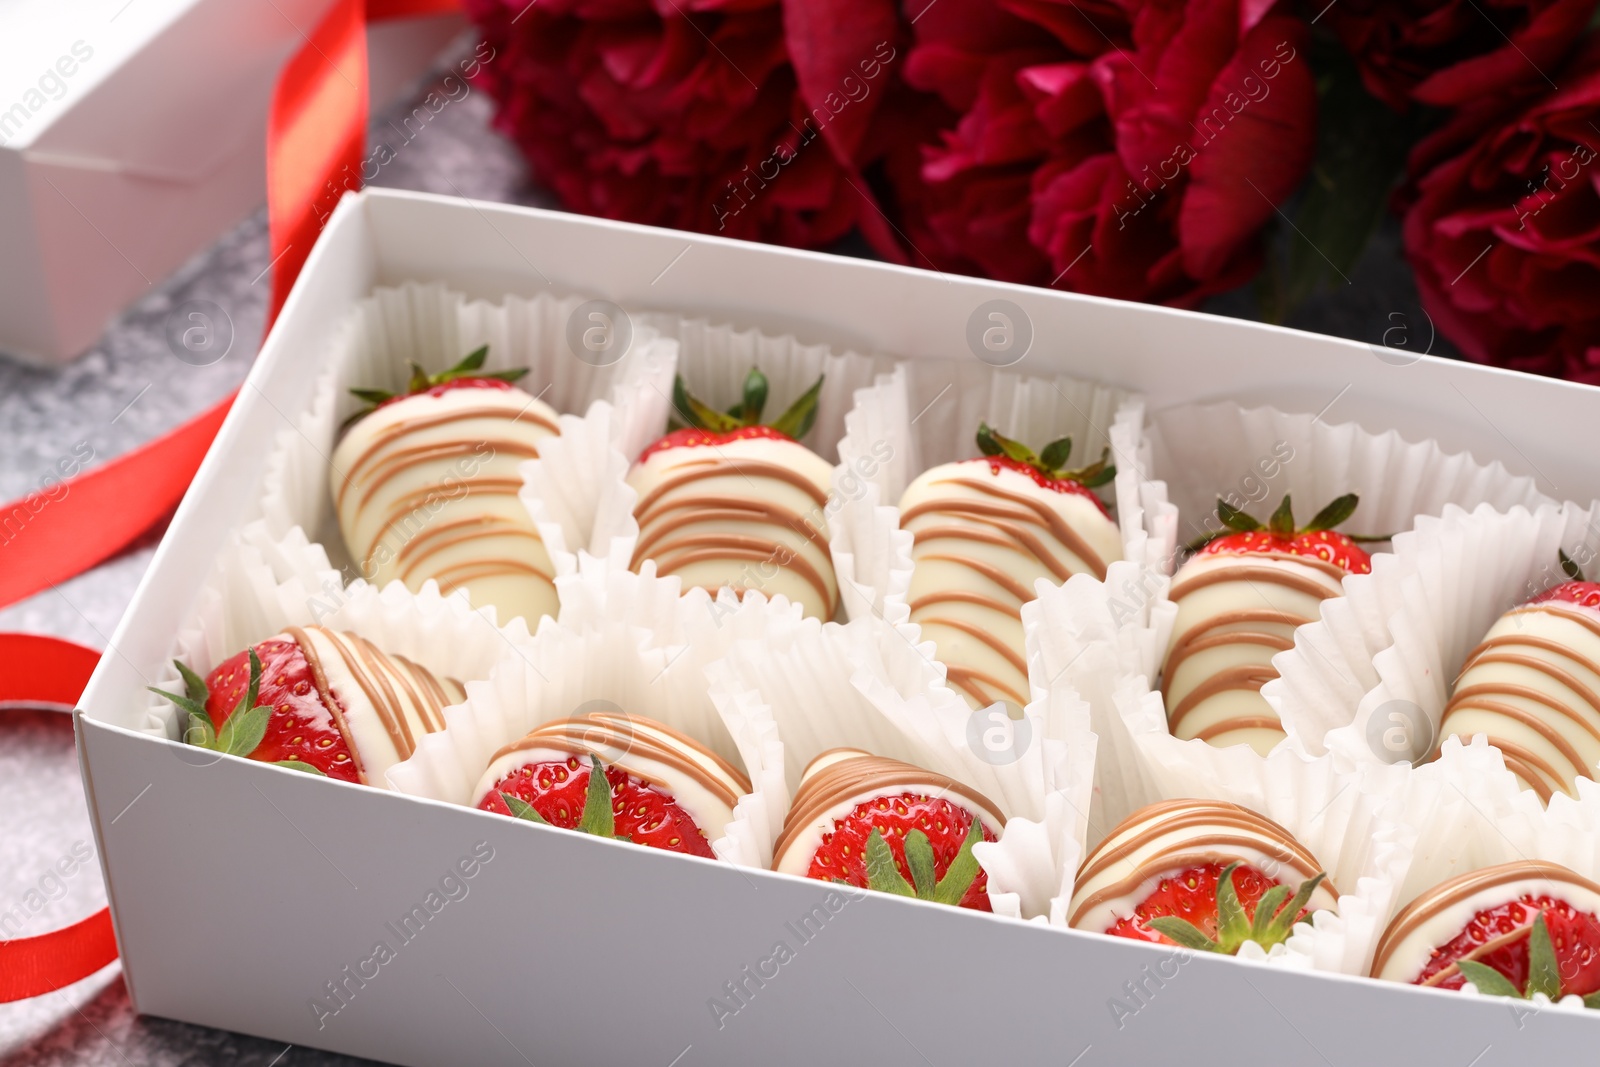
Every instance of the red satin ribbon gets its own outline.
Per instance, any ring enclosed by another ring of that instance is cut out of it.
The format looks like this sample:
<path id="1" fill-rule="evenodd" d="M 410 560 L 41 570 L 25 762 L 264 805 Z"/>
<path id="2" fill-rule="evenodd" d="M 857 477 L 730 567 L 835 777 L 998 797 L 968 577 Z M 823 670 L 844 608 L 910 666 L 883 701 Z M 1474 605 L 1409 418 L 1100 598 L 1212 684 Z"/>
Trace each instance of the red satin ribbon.
<path id="1" fill-rule="evenodd" d="M 459 0 L 337 0 L 285 66 L 275 87 L 268 124 L 267 182 L 273 276 L 268 325 L 276 318 L 349 173 L 359 177 L 368 111 L 366 24 L 373 21 L 458 11 Z M 181 500 L 233 401 L 232 396 L 161 437 L 60 484 L 47 496 L 39 493 L 0 507 L 0 608 L 57 585 L 119 554 L 171 514 Z M 0 1002 L 19 1000 L 62 988 L 97 972 L 117 957 L 109 910 L 103 910 L 71 927 L 39 936 L 0 943 Z M 100 656 L 96 651 L 60 639 L 27 634 L 0 634 L 0 702 L 75 705 Z"/>

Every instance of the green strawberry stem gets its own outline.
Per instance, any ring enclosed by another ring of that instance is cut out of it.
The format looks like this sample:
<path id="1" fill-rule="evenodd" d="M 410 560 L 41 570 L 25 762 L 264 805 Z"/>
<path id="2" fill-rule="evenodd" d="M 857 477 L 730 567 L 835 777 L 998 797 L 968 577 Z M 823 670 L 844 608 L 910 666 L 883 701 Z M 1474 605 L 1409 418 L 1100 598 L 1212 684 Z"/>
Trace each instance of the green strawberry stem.
<path id="1" fill-rule="evenodd" d="M 1297 920 L 1316 888 L 1327 877 L 1322 872 L 1301 883 L 1291 898 L 1288 886 L 1278 885 L 1267 891 L 1257 903 L 1253 920 L 1246 913 L 1233 882 L 1234 873 L 1241 864 L 1237 862 L 1227 865 L 1219 879 L 1217 889 L 1217 938 L 1211 938 L 1190 922 L 1171 915 L 1150 919 L 1146 925 L 1179 945 L 1193 950 L 1233 955 L 1249 940 L 1266 950 L 1287 941 Z"/>
<path id="2" fill-rule="evenodd" d="M 882 892 L 955 906 L 963 899 L 979 872 L 979 865 L 971 849 L 983 839 L 981 822 L 975 817 L 960 849 L 940 880 L 935 876 L 935 859 L 930 840 L 924 832 L 915 829 L 906 835 L 904 848 L 907 865 L 913 877 L 909 883 L 900 872 L 891 849 L 880 831 L 874 828 L 867 841 L 865 859 L 868 888 Z"/>
<path id="3" fill-rule="evenodd" d="M 1022 443 L 1002 436 L 985 423 L 981 423 L 976 436 L 977 447 L 983 456 L 1001 456 L 1028 465 L 1050 480 L 1070 480 L 1092 489 L 1105 485 L 1115 478 L 1116 468 L 1109 463 L 1109 447 L 1104 449 L 1100 458 L 1096 463 L 1077 469 L 1068 469 L 1066 465 L 1072 451 L 1073 443 L 1070 436 L 1053 441 L 1037 454 Z"/>
<path id="4" fill-rule="evenodd" d="M 1185 546 L 1188 551 L 1197 552 L 1213 541 L 1233 533 L 1268 532 L 1277 537 L 1291 538 L 1301 534 L 1334 530 L 1353 516 L 1359 501 L 1358 494 L 1348 493 L 1330 502 L 1305 527 L 1296 527 L 1290 495 L 1286 495 L 1265 524 L 1219 497 L 1215 516 L 1224 528 L 1204 535 Z M 1382 543 L 1392 540 L 1393 535 L 1359 535 L 1343 534 L 1351 541 L 1358 543 Z"/>
<path id="5" fill-rule="evenodd" d="M 205 708 L 210 693 L 203 679 L 180 661 L 173 662 L 185 684 L 185 694 L 180 696 L 154 687 L 147 687 L 150 691 L 171 701 L 189 716 L 190 722 L 182 737 L 189 744 L 220 753 L 248 757 L 261 746 L 273 708 L 258 703 L 262 666 L 255 649 L 249 649 L 250 673 L 247 691 L 219 731 Z M 275 765 L 324 777 L 320 769 L 296 759 L 272 761 Z"/>
<path id="6" fill-rule="evenodd" d="M 614 797 L 603 766 L 596 756 L 590 754 L 591 770 L 586 790 L 585 803 L 575 830 L 594 836 L 629 842 L 630 836 L 615 834 Z M 548 825 L 548 820 L 542 817 L 532 805 L 513 794 L 501 791 L 499 795 L 513 816 L 520 819 Z"/>
<path id="7" fill-rule="evenodd" d="M 348 391 L 367 405 L 347 419 L 341 428 L 347 427 L 398 395 L 413 395 L 461 378 L 494 379 L 513 383 L 528 374 L 528 367 L 494 372 L 481 371 L 489 352 L 487 343 L 474 350 L 452 367 L 432 375 L 415 362 L 407 361 L 411 374 L 404 394 L 398 394 L 376 389 L 352 388 Z"/>
<path id="8" fill-rule="evenodd" d="M 1480 994 L 1530 1000 L 1537 994 L 1542 994 L 1552 1002 L 1559 1001 L 1563 996 L 1560 971 L 1548 925 L 1542 910 L 1529 927 L 1529 974 L 1524 990 L 1519 991 L 1511 981 L 1493 968 L 1473 960 L 1458 960 L 1456 965 L 1463 977 L 1474 985 Z M 1585 1007 L 1600 1008 L 1600 990 L 1583 996 Z"/>
<path id="9" fill-rule="evenodd" d="M 770 382 L 759 368 L 751 367 L 744 382 L 742 399 L 725 413 L 718 411 L 689 393 L 682 375 L 675 376 L 673 395 L 674 414 L 682 425 L 715 433 L 729 433 L 739 429 L 762 424 L 762 416 L 768 397 Z M 765 425 L 796 440 L 802 439 L 813 428 L 817 415 L 817 406 L 824 378 L 820 376 L 810 388 L 776 419 Z"/>

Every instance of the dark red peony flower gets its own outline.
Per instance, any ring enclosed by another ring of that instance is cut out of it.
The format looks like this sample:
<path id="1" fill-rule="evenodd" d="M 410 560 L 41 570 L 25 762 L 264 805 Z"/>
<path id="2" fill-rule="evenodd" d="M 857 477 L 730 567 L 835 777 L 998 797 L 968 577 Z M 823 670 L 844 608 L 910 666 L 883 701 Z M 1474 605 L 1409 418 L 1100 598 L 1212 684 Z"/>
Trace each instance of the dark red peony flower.
<path id="1" fill-rule="evenodd" d="M 925 209 L 936 253 L 949 268 L 1106 296 L 1190 306 L 1247 280 L 1259 265 L 1258 231 L 1309 170 L 1315 139 L 1315 89 L 1306 56 L 1305 23 L 1278 12 L 1273 0 L 940 0 L 915 22 L 916 44 L 907 60 L 906 79 L 962 113 L 923 167 Z"/>
<path id="2" fill-rule="evenodd" d="M 1417 198 L 1403 220 L 1405 244 L 1425 306 L 1439 329 L 1473 360 L 1600 384 L 1600 37 L 1591 35 L 1581 52 L 1551 75 L 1561 88 L 1540 95 L 1497 121 L 1485 121 L 1490 109 L 1504 109 L 1498 101 L 1464 111 L 1451 123 L 1456 129 L 1484 129 L 1460 151 L 1416 176 Z"/>
<path id="3" fill-rule="evenodd" d="M 902 120 L 886 99 L 905 90 L 894 85 L 906 44 L 892 0 L 655 0 L 467 0 L 466 6 L 497 55 L 484 66 L 483 83 L 500 104 L 495 124 L 522 147 L 539 179 L 572 209 L 594 215 L 813 248 L 834 242 L 857 226 L 886 257 L 904 259 L 904 251 L 879 204 L 887 169 L 915 156 L 915 138 L 932 134 Z"/>
<path id="4" fill-rule="evenodd" d="M 1412 100 L 1436 106 L 1455 106 L 1531 82 L 1546 84 L 1545 77 L 1561 62 L 1579 38 L 1600 0 L 1335 0 L 1320 13 L 1355 58 L 1369 91 L 1400 111 Z M 1312 0 L 1315 7 L 1327 0 Z"/>

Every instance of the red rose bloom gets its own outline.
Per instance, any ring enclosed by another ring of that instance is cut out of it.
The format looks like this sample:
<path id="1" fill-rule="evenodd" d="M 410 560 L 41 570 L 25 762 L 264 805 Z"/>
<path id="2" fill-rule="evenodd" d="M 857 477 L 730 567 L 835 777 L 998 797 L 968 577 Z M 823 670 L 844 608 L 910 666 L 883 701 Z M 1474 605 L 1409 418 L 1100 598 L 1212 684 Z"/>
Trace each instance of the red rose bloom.
<path id="1" fill-rule="evenodd" d="M 1454 106 L 1531 81 L 1544 85 L 1544 74 L 1557 66 L 1580 36 L 1597 5 L 1597 0 L 1338 0 L 1324 8 L 1322 16 L 1358 62 L 1367 89 L 1399 111 L 1412 100 L 1436 106 Z M 1327 0 L 1312 0 L 1316 7 Z"/>
<path id="2" fill-rule="evenodd" d="M 484 66 L 483 83 L 500 104 L 495 125 L 520 145 L 538 178 L 571 209 L 600 216 L 800 246 L 820 246 L 836 241 L 858 225 L 882 255 L 904 258 L 892 229 L 878 207 L 873 166 L 915 149 L 904 144 L 916 131 L 889 121 L 884 102 L 905 46 L 892 0 L 838 0 L 832 3 L 784 3 L 779 0 L 552 0 L 467 0 L 466 6 L 497 55 Z"/>
<path id="3" fill-rule="evenodd" d="M 943 0 L 916 23 L 917 42 L 906 63 L 907 81 L 938 94 L 962 115 L 924 166 L 929 225 L 947 265 L 1011 280 L 1108 296 L 1189 306 L 1246 281 L 1258 266 L 1258 231 L 1310 168 L 1315 136 L 1315 91 L 1305 55 L 1305 24 L 1275 12 L 1272 0 L 1138 0 L 1054 3 L 1047 0 Z"/>
<path id="4" fill-rule="evenodd" d="M 1600 384 L 1600 38 L 1591 37 L 1581 54 L 1552 75 L 1561 87 L 1515 109 L 1508 119 L 1486 124 L 1482 112 L 1463 112 L 1453 126 L 1483 130 L 1462 152 L 1432 166 L 1417 179 L 1418 197 L 1404 219 L 1404 241 L 1425 306 L 1440 330 L 1474 360 Z"/>

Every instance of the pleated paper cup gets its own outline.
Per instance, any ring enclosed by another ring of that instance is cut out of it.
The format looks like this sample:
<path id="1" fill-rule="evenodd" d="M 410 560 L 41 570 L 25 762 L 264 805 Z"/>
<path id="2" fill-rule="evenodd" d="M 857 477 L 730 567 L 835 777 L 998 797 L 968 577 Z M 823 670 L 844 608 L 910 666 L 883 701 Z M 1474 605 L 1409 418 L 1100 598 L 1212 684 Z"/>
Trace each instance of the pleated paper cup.
<path id="1" fill-rule="evenodd" d="M 1360 974 L 1362 956 L 1371 949 L 1409 866 L 1417 832 L 1403 820 L 1404 809 L 1385 767 L 1366 774 L 1331 756 L 1313 760 L 1282 746 L 1265 758 L 1246 746 L 1216 748 L 1198 740 L 1180 741 L 1169 733 L 1162 697 L 1148 682 L 1163 653 L 1175 610 L 1162 596 L 1164 575 L 1145 587 L 1136 583 L 1153 572 L 1129 561 L 1113 566 L 1104 583 L 1082 575 L 1045 592 L 1028 607 L 1029 658 L 1034 692 L 1066 690 L 1086 703 L 1097 744 L 1087 842 L 1091 849 L 1132 813 L 1155 802 L 1187 798 L 1229 801 L 1280 823 L 1316 857 L 1341 895 L 1338 912 L 1318 913 L 1312 924 L 1334 924 L 1341 932 L 1338 942 L 1303 943 L 1298 935 L 1268 955 L 1251 948 L 1250 956 L 1289 965 Z"/>
<path id="2" fill-rule="evenodd" d="M 467 701 L 446 711 L 446 730 L 424 739 L 411 759 L 390 770 L 390 782 L 398 791 L 457 804 L 468 805 L 495 753 L 544 723 L 600 711 L 654 719 L 690 737 L 732 764 L 746 768 L 755 787 L 755 799 L 741 798 L 740 807 L 763 803 L 767 784 L 759 769 L 777 760 L 775 733 L 758 718 L 730 729 L 709 693 L 706 667 L 739 640 L 779 641 L 805 624 L 798 605 L 753 594 L 739 599 L 726 589 L 715 598 L 698 589 L 683 591 L 677 578 L 656 576 L 648 563 L 641 574 L 617 572 L 590 558 L 583 572 L 558 580 L 563 610 L 559 621 L 547 619 L 519 655 L 503 658 L 486 681 L 467 686 Z M 729 853 L 729 844 L 719 839 L 711 844 L 720 856 Z"/>
<path id="3" fill-rule="evenodd" d="M 1419 518 L 1415 529 L 1396 538 L 1391 554 L 1375 557 L 1372 575 L 1346 577 L 1344 598 L 1324 602 L 1319 620 L 1296 631 L 1295 647 L 1273 658 L 1280 677 L 1263 688 L 1263 695 L 1279 711 L 1297 749 L 1312 754 L 1333 751 L 1356 763 L 1423 759 L 1436 746 L 1442 714 L 1468 655 L 1502 614 L 1565 579 L 1558 562 L 1558 550 L 1580 561 L 1600 556 L 1600 502 L 1586 508 L 1572 503 L 1501 511 L 1485 504 L 1469 512 L 1448 505 L 1441 516 Z"/>
<path id="4" fill-rule="evenodd" d="M 403 392 L 410 374 L 408 360 L 435 374 L 487 343 L 486 372 L 529 368 L 517 385 L 560 412 L 560 436 L 541 442 L 541 460 L 524 464 L 524 499 L 560 574 L 575 570 L 572 554 L 588 543 L 603 490 L 618 474 L 633 443 L 626 430 L 639 422 L 665 419 L 677 356 L 676 343 L 648 327 L 632 329 L 629 347 L 618 355 L 574 355 L 568 329 L 587 303 L 582 297 L 508 296 L 497 302 L 471 301 L 439 284 L 410 283 L 396 288 L 379 288 L 359 305 L 334 338 L 308 410 L 281 431 L 267 465 L 260 512 L 273 536 L 282 538 L 298 526 L 310 540 L 322 542 L 336 568 L 358 574 L 343 541 L 331 496 L 332 460 L 343 422 L 361 408 L 349 390 L 354 387 Z"/>
<path id="5" fill-rule="evenodd" d="M 291 627 L 317 626 L 362 637 L 384 652 L 419 663 L 439 677 L 467 683 L 489 677 L 500 659 L 520 656 L 531 638 L 521 618 L 499 627 L 491 609 L 472 609 L 464 595 L 443 596 L 431 580 L 415 593 L 396 581 L 381 590 L 361 579 L 348 583 L 330 566 L 322 547 L 299 536 L 272 540 L 260 521 L 244 528 L 221 553 L 198 596 L 188 622 L 176 634 L 172 656 L 203 677 L 228 658 Z M 147 730 L 174 739 L 182 737 L 181 712 L 169 701 L 151 693 L 146 716 Z M 152 685 L 170 692 L 183 693 L 184 684 L 176 669 L 169 664 Z"/>
<path id="6" fill-rule="evenodd" d="M 713 696 L 733 731 L 774 730 L 778 744 L 766 753 L 777 760 L 751 770 L 776 786 L 761 804 L 741 808 L 729 836 L 738 843 L 740 861 L 767 868 L 804 766 L 825 751 L 846 746 L 902 761 L 945 776 L 991 800 L 1008 819 L 998 841 L 977 846 L 975 853 L 990 877 L 990 900 L 997 913 L 1032 918 L 1062 908 L 1060 872 L 1080 859 L 1093 753 L 1084 707 L 1066 694 L 1029 704 L 1020 720 L 974 711 L 946 686 L 927 649 L 910 646 L 898 629 L 872 616 L 843 625 L 810 621 L 775 640 L 738 642 L 710 669 Z"/>

